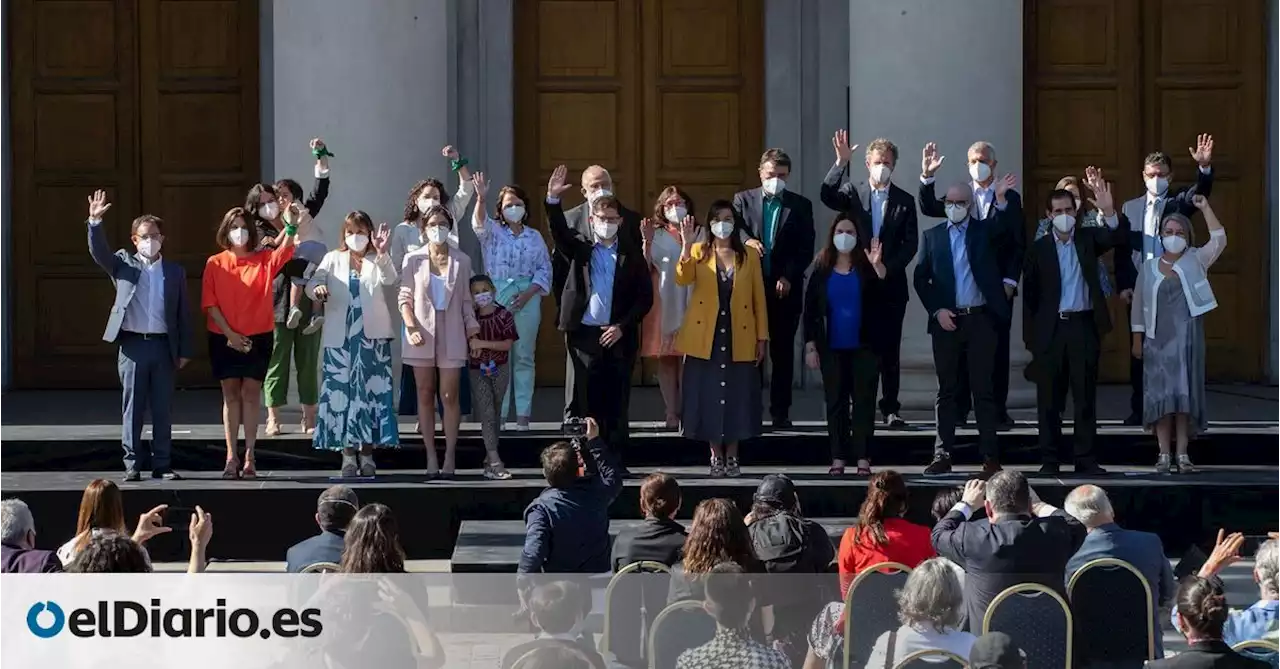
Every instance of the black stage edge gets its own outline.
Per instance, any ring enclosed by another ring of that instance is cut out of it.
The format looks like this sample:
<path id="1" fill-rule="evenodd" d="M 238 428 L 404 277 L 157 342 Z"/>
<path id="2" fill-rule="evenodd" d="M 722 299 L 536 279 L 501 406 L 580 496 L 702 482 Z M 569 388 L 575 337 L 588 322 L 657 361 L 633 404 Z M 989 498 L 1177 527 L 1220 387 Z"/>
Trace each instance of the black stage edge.
<path id="1" fill-rule="evenodd" d="M 216 472 L 198 472 L 179 482 L 151 481 L 121 484 L 129 523 L 156 504 L 170 504 L 173 532 L 153 539 L 148 547 L 155 561 L 186 560 L 186 509 L 198 504 L 215 516 L 215 530 L 209 556 L 215 559 L 282 560 L 288 546 L 315 533 L 314 508 L 320 491 L 336 482 L 329 471 L 263 471 L 256 481 L 222 481 Z M 1191 475 L 1156 476 L 1149 468 L 1114 469 L 1108 476 L 1077 478 L 1067 473 L 1055 478 L 1037 476 L 1032 468 L 1025 469 L 1044 501 L 1060 505 L 1068 490 L 1082 483 L 1096 483 L 1106 488 L 1123 526 L 1159 533 L 1171 555 L 1210 540 L 1219 526 L 1256 535 L 1274 530 L 1279 499 L 1275 466 L 1208 468 Z M 464 471 L 458 481 L 427 483 L 419 472 L 388 472 L 374 480 L 350 481 L 363 503 L 382 502 L 396 510 L 406 551 L 413 560 L 451 558 L 462 520 L 521 520 L 524 508 L 544 487 L 539 471 L 523 469 L 509 482 L 484 481 L 476 470 Z M 823 467 L 750 466 L 741 479 L 708 479 L 705 466 L 663 468 L 680 478 L 684 496 L 680 519 L 686 523 L 698 501 L 714 497 L 731 497 L 746 511 L 755 487 L 763 475 L 783 470 L 796 479 L 804 512 L 812 518 L 855 517 L 867 488 L 865 478 L 828 478 Z M 40 548 L 53 548 L 72 536 L 82 488 L 95 477 L 120 478 L 117 470 L 103 472 L 4 472 L 0 477 L 2 495 L 22 497 L 34 509 Z M 962 485 L 974 469 L 944 477 L 923 477 L 918 466 L 897 468 L 906 475 L 912 490 L 910 520 L 931 524 L 929 509 L 937 487 Z M 631 479 L 610 511 L 613 519 L 639 518 L 637 480 Z M 634 467 L 636 475 L 648 474 L 649 468 Z"/>

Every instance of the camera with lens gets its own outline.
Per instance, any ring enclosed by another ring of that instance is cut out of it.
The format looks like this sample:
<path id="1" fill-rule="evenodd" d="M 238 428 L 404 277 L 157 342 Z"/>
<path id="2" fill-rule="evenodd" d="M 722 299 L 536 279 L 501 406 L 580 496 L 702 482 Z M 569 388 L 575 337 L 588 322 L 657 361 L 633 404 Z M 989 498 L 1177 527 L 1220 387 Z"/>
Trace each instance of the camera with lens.
<path id="1" fill-rule="evenodd" d="M 587 434 L 588 425 L 586 419 L 574 417 L 569 419 L 562 423 L 561 430 L 563 435 L 575 439 L 583 439 Z"/>

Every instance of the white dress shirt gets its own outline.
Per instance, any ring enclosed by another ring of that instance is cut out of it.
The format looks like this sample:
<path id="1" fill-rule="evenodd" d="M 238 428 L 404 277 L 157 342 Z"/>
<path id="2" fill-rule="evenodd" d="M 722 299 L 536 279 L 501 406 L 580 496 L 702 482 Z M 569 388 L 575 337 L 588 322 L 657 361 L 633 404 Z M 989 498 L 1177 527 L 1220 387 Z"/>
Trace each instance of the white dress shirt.
<path id="1" fill-rule="evenodd" d="M 149 260 L 139 254 L 135 256 L 141 264 L 139 278 L 133 298 L 126 309 L 121 328 L 126 331 L 141 334 L 167 334 L 164 307 L 164 282 L 163 267 L 159 257 Z"/>

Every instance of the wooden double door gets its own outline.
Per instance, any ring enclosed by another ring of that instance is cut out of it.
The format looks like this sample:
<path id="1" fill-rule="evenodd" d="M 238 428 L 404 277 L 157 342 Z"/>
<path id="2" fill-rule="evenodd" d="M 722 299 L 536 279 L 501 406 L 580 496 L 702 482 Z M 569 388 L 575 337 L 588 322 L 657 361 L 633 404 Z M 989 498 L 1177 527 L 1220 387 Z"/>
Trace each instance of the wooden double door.
<path id="1" fill-rule="evenodd" d="M 1029 0 L 1025 1 L 1025 163 L 1028 219 L 1043 217 L 1043 199 L 1059 178 L 1069 174 L 1082 176 L 1086 165 L 1098 165 L 1112 184 L 1117 204 L 1145 193 L 1141 173 L 1145 155 L 1163 149 L 1174 161 L 1174 186 L 1194 182 L 1196 167 L 1186 147 L 1194 147 L 1198 133 L 1211 133 L 1214 138 L 1212 204 L 1227 230 L 1228 248 L 1209 273 L 1219 307 L 1204 317 L 1207 351 L 1207 375 L 1211 381 L 1259 382 L 1265 378 L 1271 292 L 1277 284 L 1268 264 L 1275 248 L 1269 237 L 1266 197 L 1266 54 L 1268 13 L 1265 0 Z M 1100 376 L 1106 381 L 1128 380 L 1129 316 L 1122 300 L 1112 297 L 1111 313 L 1115 328 L 1105 342 Z M 1208 236 L 1201 216 L 1194 218 L 1195 238 L 1202 243 Z"/>
<path id="2" fill-rule="evenodd" d="M 11 75 L 12 217 L 9 297 L 12 301 L 13 385 L 18 388 L 103 388 L 118 385 L 115 347 L 100 340 L 115 292 L 111 281 L 89 258 L 86 241 L 86 197 L 101 187 L 114 203 L 103 224 L 112 248 L 131 248 L 129 237 L 132 219 L 145 211 L 165 220 L 163 255 L 186 266 L 195 328 L 197 361 L 182 372 L 182 383 L 210 384 L 199 304 L 201 274 L 206 258 L 217 249 L 213 234 L 224 211 L 243 202 L 246 188 L 259 178 L 258 47 L 258 0 L 16 0 L 10 2 L 6 43 Z"/>
<path id="3" fill-rule="evenodd" d="M 731 197 L 737 190 L 758 184 L 757 165 L 763 146 L 763 0 L 522 0 L 515 5 L 515 162 L 517 179 L 533 200 L 534 224 L 548 234 L 540 204 L 550 171 L 565 163 L 576 186 L 582 170 L 593 163 L 608 168 L 623 204 L 649 216 L 655 199 L 666 185 L 678 185 L 691 195 L 701 221 L 711 200 Z M 554 298 L 543 301 L 543 319 L 537 347 L 538 383 L 563 383 L 565 352 L 563 337 L 555 328 Z M 564 206 L 576 206 L 583 199 L 575 187 Z"/>

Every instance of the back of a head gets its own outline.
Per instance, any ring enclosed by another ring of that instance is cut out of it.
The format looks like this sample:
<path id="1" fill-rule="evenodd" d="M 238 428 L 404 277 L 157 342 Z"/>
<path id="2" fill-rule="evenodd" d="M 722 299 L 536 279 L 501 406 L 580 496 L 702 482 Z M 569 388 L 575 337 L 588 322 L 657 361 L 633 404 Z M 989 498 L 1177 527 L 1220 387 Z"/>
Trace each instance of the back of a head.
<path id="1" fill-rule="evenodd" d="M 784 474 L 771 474 L 764 477 L 753 496 L 752 514 L 756 521 L 782 512 L 798 512 L 799 503 L 798 494 L 793 481 Z"/>
<path id="2" fill-rule="evenodd" d="M 690 574 L 707 573 L 720 562 L 733 561 L 741 565 L 756 564 L 751 538 L 741 513 L 732 501 L 720 497 L 701 501 L 696 508 L 684 546 L 682 560 L 685 571 Z"/>
<path id="3" fill-rule="evenodd" d="M 404 573 L 405 554 L 399 540 L 398 525 L 390 509 L 385 505 L 374 503 L 362 507 L 348 524 L 345 536 L 341 567 L 342 573 Z"/>
<path id="4" fill-rule="evenodd" d="M 867 495 L 861 506 L 854 532 L 855 541 L 869 540 L 873 544 L 883 545 L 889 543 L 882 524 L 887 518 L 900 517 L 906 512 L 908 499 L 906 483 L 900 474 L 892 470 L 883 470 L 873 475 L 869 482 Z"/>
<path id="5" fill-rule="evenodd" d="M 986 499 L 996 513 L 1012 515 L 1023 514 L 1029 514 L 1031 510 L 1030 492 L 1029 483 L 1022 473 L 1015 470 L 1006 469 L 994 474 L 987 482 L 985 489 Z"/>
<path id="6" fill-rule="evenodd" d="M 933 502 L 931 506 L 931 514 L 935 521 L 939 521 L 957 504 L 961 501 L 963 493 L 961 489 L 956 487 L 947 487 L 939 490 L 936 494 Z"/>
<path id="7" fill-rule="evenodd" d="M 545 645 L 537 648 L 520 658 L 512 665 L 512 669 L 592 669 L 593 663 L 583 650 L 565 643 Z"/>
<path id="8" fill-rule="evenodd" d="M 354 490 L 345 485 L 334 485 L 322 492 L 317 501 L 317 521 L 323 530 L 334 532 L 344 531 L 347 527 L 359 508 L 358 498 Z"/>
<path id="9" fill-rule="evenodd" d="M 957 628 L 962 620 L 964 612 L 963 589 L 955 565 L 945 558 L 932 558 L 921 563 L 910 573 L 904 586 L 897 596 L 901 622 L 922 631 L 932 630 L 941 633 L 948 628 Z"/>
<path id="10" fill-rule="evenodd" d="M 573 484 L 577 478 L 579 466 L 577 454 L 571 443 L 562 441 L 549 445 L 542 451 L 540 459 L 544 477 L 550 487 L 557 488 L 566 488 Z"/>
<path id="11" fill-rule="evenodd" d="M 681 491 L 677 480 L 668 474 L 657 472 L 646 477 L 643 481 L 640 488 L 640 506 L 643 514 L 657 518 L 664 519 L 673 517 L 681 505 Z"/>
<path id="12" fill-rule="evenodd" d="M 541 631 L 548 634 L 569 634 L 586 615 L 589 601 L 585 600 L 582 589 L 577 583 L 566 581 L 557 581 L 544 584 L 534 589 L 529 599 L 529 609 L 533 623 Z"/>
<path id="13" fill-rule="evenodd" d="M 104 479 L 96 479 L 87 486 L 82 496 L 77 521 L 77 536 L 92 529 L 108 529 L 122 532 L 126 530 L 124 519 L 122 495 L 120 490 L 114 482 Z"/>
<path id="14" fill-rule="evenodd" d="M 152 571 L 146 555 L 140 546 L 129 537 L 115 531 L 105 530 L 91 536 L 67 570 L 79 573 L 147 573 Z"/>
<path id="15" fill-rule="evenodd" d="M 1273 597 L 1280 592 L 1280 544 L 1273 538 L 1260 545 L 1255 555 L 1255 577 L 1258 582 L 1260 589 L 1265 596 Z"/>
<path id="16" fill-rule="evenodd" d="M 724 562 L 714 566 L 705 578 L 705 610 L 722 626 L 728 628 L 740 628 L 745 626 L 752 609 L 754 597 L 750 579 L 742 566 L 732 562 Z"/>
<path id="17" fill-rule="evenodd" d="M 1182 631 L 1187 636 L 1195 635 L 1203 638 L 1220 639 L 1228 616 L 1228 610 L 1221 582 L 1214 578 L 1204 578 L 1194 575 L 1183 578 L 1177 594 L 1176 609 L 1183 626 Z"/>
<path id="18" fill-rule="evenodd" d="M 0 543 L 11 546 L 21 546 L 27 538 L 28 534 L 34 532 L 34 521 L 28 505 L 20 499 L 12 498 L 0 501 Z"/>
<path id="19" fill-rule="evenodd" d="M 1064 505 L 1066 512 L 1090 529 L 1106 524 L 1114 522 L 1114 512 L 1106 492 L 1097 485 L 1087 484 L 1078 487 L 1071 491 L 1066 498 Z"/>

